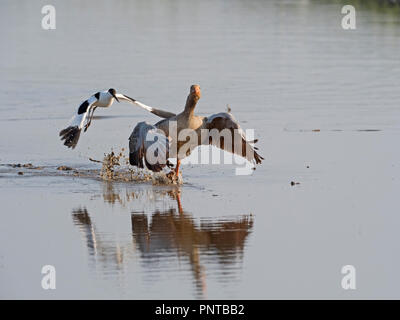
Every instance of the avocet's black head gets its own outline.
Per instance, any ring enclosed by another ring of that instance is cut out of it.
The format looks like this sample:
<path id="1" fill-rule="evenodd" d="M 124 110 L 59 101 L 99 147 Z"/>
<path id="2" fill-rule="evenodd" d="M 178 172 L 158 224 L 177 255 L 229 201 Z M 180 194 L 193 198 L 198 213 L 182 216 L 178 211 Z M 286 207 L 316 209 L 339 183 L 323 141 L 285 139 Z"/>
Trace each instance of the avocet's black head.
<path id="1" fill-rule="evenodd" d="M 116 96 L 117 93 L 115 89 L 111 88 L 107 91 L 117 100 L 115 101 L 119 102 L 119 100 Z"/>

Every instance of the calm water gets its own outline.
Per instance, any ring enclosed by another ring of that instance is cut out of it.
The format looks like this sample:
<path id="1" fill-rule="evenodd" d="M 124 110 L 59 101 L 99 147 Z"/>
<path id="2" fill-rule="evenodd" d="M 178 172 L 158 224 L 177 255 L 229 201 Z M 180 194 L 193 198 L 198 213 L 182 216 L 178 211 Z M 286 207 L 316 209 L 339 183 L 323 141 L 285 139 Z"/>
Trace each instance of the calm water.
<path id="1" fill-rule="evenodd" d="M 59 140 L 58 134 L 81 101 L 94 92 L 112 87 L 145 103 L 178 112 L 182 109 L 191 83 L 200 83 L 203 94 L 196 111 L 202 115 L 224 111 L 228 103 L 242 127 L 255 129 L 261 154 L 267 159 L 251 176 L 235 176 L 233 165 L 183 165 L 184 186 L 179 187 L 158 187 L 147 184 L 108 183 L 92 179 L 32 174 L 28 169 L 10 170 L 0 166 L 0 298 L 400 298 L 399 226 L 400 151 L 397 146 L 400 136 L 399 78 L 400 74 L 400 17 L 396 11 L 361 8 L 357 11 L 357 31 L 344 31 L 341 27 L 341 2 L 297 1 L 159 1 L 56 1 L 57 29 L 49 32 L 41 29 L 41 9 L 46 1 L 2 1 L 0 5 L 0 34 L 2 41 L 0 52 L 0 163 L 31 163 L 52 168 L 63 164 L 83 169 L 99 168 L 87 158 L 101 159 L 104 153 L 127 146 L 127 139 L 136 123 L 144 120 L 156 122 L 156 117 L 128 104 L 115 104 L 111 109 L 95 111 L 98 116 L 75 150 L 67 150 Z M 341 288 L 341 266 L 353 264 L 357 271 L 357 290 L 346 291 Z M 57 274 L 57 290 L 41 289 L 41 267 L 46 264 L 55 265 Z M 301 182 L 292 187 L 290 181 Z"/>

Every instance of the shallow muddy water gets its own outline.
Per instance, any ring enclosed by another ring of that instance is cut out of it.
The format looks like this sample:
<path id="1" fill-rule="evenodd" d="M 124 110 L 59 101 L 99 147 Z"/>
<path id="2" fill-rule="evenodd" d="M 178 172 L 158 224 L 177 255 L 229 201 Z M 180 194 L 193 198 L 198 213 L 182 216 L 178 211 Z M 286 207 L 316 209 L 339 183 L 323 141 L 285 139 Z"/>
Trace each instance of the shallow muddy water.
<path id="1" fill-rule="evenodd" d="M 400 20 L 399 14 L 363 7 L 357 10 L 357 30 L 345 32 L 341 27 L 341 2 L 278 1 L 112 1 L 56 1 L 57 30 L 41 30 L 41 1 L 2 1 L 0 5 L 0 34 L 3 44 L 0 50 L 0 202 L 0 298 L 133 298 L 137 299 L 188 298 L 400 298 L 399 226 L 400 150 L 397 146 L 400 136 L 399 82 Z M 149 105 L 179 113 L 192 83 L 199 83 L 203 93 L 196 110 L 200 116 L 225 111 L 227 104 L 245 129 L 254 129 L 260 152 L 267 159 L 251 175 L 235 176 L 235 165 L 206 165 L 182 164 L 183 186 L 161 186 L 146 182 L 103 181 L 98 175 L 102 165 L 88 159 L 102 159 L 105 153 L 127 147 L 129 135 L 138 121 L 157 122 L 158 118 L 126 103 L 115 104 L 108 110 L 96 110 L 97 117 L 74 150 L 65 149 L 58 135 L 82 100 L 97 91 L 112 87 Z M 341 267 L 350 264 L 357 270 L 357 290 L 342 290 Z M 56 290 L 42 290 L 43 265 L 53 265 L 56 269 Z M 36 168 L 6 166 L 30 163 Z M 73 168 L 72 172 L 57 170 L 61 165 Z M 88 175 L 74 175 L 74 170 Z"/>

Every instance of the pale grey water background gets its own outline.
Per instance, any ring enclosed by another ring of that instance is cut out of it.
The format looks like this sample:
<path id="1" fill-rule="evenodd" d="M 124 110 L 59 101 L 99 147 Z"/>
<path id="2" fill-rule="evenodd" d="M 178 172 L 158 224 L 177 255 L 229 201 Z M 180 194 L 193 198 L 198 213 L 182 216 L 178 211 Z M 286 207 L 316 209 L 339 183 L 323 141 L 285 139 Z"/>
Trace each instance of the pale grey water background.
<path id="1" fill-rule="evenodd" d="M 192 83 L 200 83 L 203 94 L 196 111 L 203 115 L 223 111 L 227 103 L 245 128 L 255 128 L 261 153 L 267 160 L 250 176 L 234 176 L 234 166 L 183 166 L 185 184 L 180 188 L 183 213 L 179 214 L 173 189 L 131 184 L 109 184 L 90 179 L 23 176 L 0 172 L 0 298 L 7 298 L 312 298 L 400 298 L 399 180 L 400 176 L 399 126 L 400 20 L 399 15 L 360 9 L 357 13 L 357 31 L 341 30 L 341 4 L 314 1 L 53 1 L 57 11 L 57 30 L 48 32 L 41 29 L 41 8 L 47 1 L 2 1 L 0 5 L 0 35 L 2 42 L 0 53 L 0 163 L 31 163 L 54 167 L 65 164 L 80 168 L 98 168 L 87 157 L 100 158 L 112 148 L 126 147 L 129 134 L 139 120 L 157 121 L 156 117 L 127 104 L 114 104 L 110 110 L 97 110 L 97 115 L 114 117 L 95 120 L 74 151 L 68 150 L 59 141 L 58 134 L 81 101 L 96 91 L 113 87 L 148 104 L 180 111 Z M 357 271 L 357 291 L 341 290 L 341 266 L 353 264 Z M 41 288 L 41 267 L 46 264 L 55 265 L 57 272 L 57 289 L 46 291 Z M 291 180 L 302 183 L 291 188 Z"/>

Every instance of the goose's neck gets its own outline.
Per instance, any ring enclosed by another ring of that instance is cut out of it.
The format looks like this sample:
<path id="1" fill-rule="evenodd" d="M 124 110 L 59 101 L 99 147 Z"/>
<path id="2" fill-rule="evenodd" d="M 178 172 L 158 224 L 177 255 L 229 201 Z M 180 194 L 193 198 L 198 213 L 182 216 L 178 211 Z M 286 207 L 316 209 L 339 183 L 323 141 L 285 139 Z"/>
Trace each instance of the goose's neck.
<path id="1" fill-rule="evenodd" d="M 185 115 L 186 113 L 188 117 L 192 117 L 194 114 L 194 110 L 199 99 L 195 96 L 193 95 L 189 95 L 187 99 L 184 111 Z"/>

